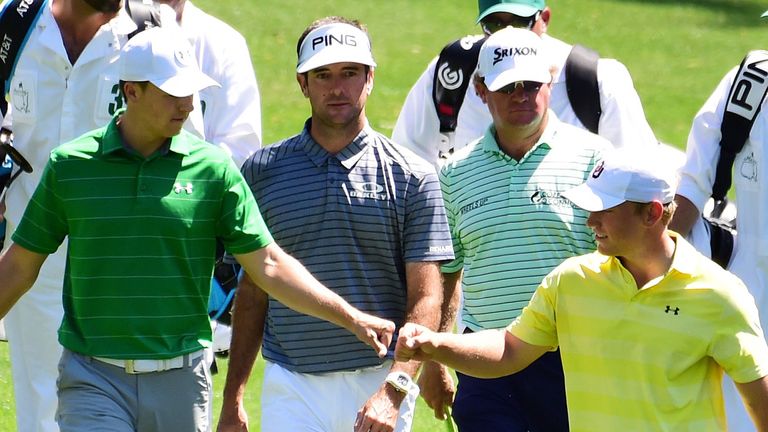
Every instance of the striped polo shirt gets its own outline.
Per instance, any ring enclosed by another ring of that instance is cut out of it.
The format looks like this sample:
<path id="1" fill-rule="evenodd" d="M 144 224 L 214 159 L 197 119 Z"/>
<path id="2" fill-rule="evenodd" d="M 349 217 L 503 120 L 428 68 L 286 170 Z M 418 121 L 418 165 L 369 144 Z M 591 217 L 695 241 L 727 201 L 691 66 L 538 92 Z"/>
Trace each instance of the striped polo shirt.
<path id="1" fill-rule="evenodd" d="M 602 152 L 611 146 L 601 137 L 563 123 L 550 110 L 548 124 L 539 141 L 518 161 L 501 151 L 495 139 L 495 130 L 492 124 L 482 138 L 466 147 L 441 169 L 440 178 L 456 259 L 441 268 L 445 274 L 463 270 L 462 285 L 464 300 L 462 312 L 463 323 L 472 330 L 504 327 L 521 312 L 544 276 L 566 258 L 595 250 L 593 233 L 586 225 L 587 212 L 572 205 L 561 193 L 584 182 Z"/>
<path id="2" fill-rule="evenodd" d="M 571 431 L 725 431 L 726 427 L 721 384 L 723 369 L 735 382 L 744 383 L 754 381 L 768 374 L 768 353 L 754 300 L 740 280 L 701 255 L 681 237 L 670 232 L 677 244 L 670 271 L 638 288 L 632 276 L 617 258 L 605 256 L 597 252 L 567 260 L 545 278 L 521 316 L 507 330 L 529 344 L 561 348 Z"/>
<path id="3" fill-rule="evenodd" d="M 399 326 L 404 323 L 407 295 L 405 264 L 409 262 L 446 261 L 454 258 L 439 184 L 434 168 L 410 152 L 390 142 L 387 138 L 367 127 L 346 147 L 336 155 L 329 154 L 309 135 L 310 119 L 300 134 L 256 152 L 243 166 L 242 171 L 258 202 L 264 219 L 278 244 L 299 261 L 319 280 L 354 306 L 364 311 L 393 321 Z M 314 373 L 355 369 L 379 365 L 382 361 L 371 349 L 346 330 L 328 322 L 296 312 L 270 298 L 262 352 L 266 359 L 295 372 Z M 394 340 L 387 357 L 392 359 Z"/>
<path id="4" fill-rule="evenodd" d="M 168 145 L 146 158 L 123 146 L 114 118 L 108 126 L 88 133 L 54 150 L 13 238 L 14 242 L 31 251 L 43 254 L 53 253 L 67 235 L 69 243 L 63 286 L 64 318 L 59 330 L 59 341 L 66 348 L 85 355 L 128 359 L 153 359 L 173 357 L 209 346 L 212 341 L 207 309 L 217 236 L 231 253 L 247 253 L 266 246 L 272 241 L 250 191 L 229 156 L 219 149 L 183 131 L 171 139 Z"/>

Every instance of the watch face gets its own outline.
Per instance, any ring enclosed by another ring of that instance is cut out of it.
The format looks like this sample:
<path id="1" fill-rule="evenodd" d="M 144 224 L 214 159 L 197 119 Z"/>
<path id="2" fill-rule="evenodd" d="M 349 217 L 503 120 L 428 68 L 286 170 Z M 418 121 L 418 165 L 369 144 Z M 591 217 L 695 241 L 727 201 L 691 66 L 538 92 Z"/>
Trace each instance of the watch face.
<path id="1" fill-rule="evenodd" d="M 398 383 L 403 387 L 407 387 L 409 383 L 408 377 L 403 375 L 399 375 L 397 378 Z"/>

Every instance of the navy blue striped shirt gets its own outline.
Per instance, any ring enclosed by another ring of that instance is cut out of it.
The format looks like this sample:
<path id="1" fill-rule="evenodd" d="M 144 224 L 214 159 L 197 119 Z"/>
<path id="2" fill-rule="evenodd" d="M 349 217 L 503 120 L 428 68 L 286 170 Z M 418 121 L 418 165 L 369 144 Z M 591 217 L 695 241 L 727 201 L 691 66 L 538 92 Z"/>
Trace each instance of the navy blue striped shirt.
<path id="1" fill-rule="evenodd" d="M 265 221 L 278 245 L 302 263 L 316 278 L 361 310 L 392 320 L 399 326 L 404 324 L 407 294 L 405 262 L 444 261 L 453 259 L 452 245 L 438 179 L 433 167 L 409 151 L 392 143 L 389 139 L 367 127 L 346 147 L 336 155 L 329 154 L 309 136 L 309 119 L 302 133 L 258 151 L 245 162 L 242 171 L 256 198 Z M 266 359 L 296 372 L 315 373 L 355 369 L 379 365 L 382 361 L 371 349 L 346 330 L 328 322 L 296 312 L 270 298 L 262 352 Z M 387 357 L 392 357 L 394 340 Z"/>

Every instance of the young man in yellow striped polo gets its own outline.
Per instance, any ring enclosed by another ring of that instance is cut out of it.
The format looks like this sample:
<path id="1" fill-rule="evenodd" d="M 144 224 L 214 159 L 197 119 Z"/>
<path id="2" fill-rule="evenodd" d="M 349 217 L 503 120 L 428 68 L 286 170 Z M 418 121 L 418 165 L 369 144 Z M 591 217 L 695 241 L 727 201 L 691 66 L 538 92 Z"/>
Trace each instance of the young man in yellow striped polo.
<path id="1" fill-rule="evenodd" d="M 660 166 L 661 158 L 618 151 L 600 162 L 584 184 L 564 193 L 574 204 L 590 212 L 588 223 L 595 236 L 598 251 L 566 260 L 544 278 L 522 315 L 505 329 L 461 335 L 433 332 L 410 323 L 400 331 L 396 352 L 397 359 L 432 359 L 476 377 L 494 377 L 522 370 L 545 353 L 559 348 L 562 356 L 571 431 L 726 431 L 726 423 L 721 385 L 724 370 L 736 383 L 759 431 L 768 431 L 768 352 L 753 298 L 739 279 L 699 253 L 679 235 L 666 229 L 674 211 L 675 173 Z"/>
<path id="2" fill-rule="evenodd" d="M 218 237 L 260 287 L 288 306 L 344 326 L 385 356 L 395 324 L 360 312 L 314 279 L 301 265 L 275 245 L 249 189 L 228 153 L 180 129 L 192 110 L 194 93 L 217 83 L 201 72 L 187 42 L 178 31 L 159 27 L 138 34 L 123 47 L 119 60 L 119 76 L 127 107 L 108 124 L 54 150 L 38 186 L 13 237 L 14 244 L 0 259 L 0 318 L 31 287 L 45 259 L 68 237 L 67 269 L 63 283 L 64 316 L 58 338 L 64 349 L 59 365 L 57 422 L 61 431 L 210 431 L 211 377 L 203 353 L 212 344 L 207 305 Z"/>

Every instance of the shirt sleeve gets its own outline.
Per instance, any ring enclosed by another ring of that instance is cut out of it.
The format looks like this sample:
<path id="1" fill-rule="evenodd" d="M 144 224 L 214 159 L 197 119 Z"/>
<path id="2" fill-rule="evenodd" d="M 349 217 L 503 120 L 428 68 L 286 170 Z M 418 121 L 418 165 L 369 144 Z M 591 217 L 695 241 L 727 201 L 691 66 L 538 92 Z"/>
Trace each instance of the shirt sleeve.
<path id="1" fill-rule="evenodd" d="M 557 276 L 551 273 L 542 282 L 533 295 L 529 303 L 515 320 L 507 326 L 507 331 L 527 343 L 539 346 L 545 346 L 553 349 L 559 346 L 556 323 L 555 307 L 557 294 Z"/>
<path id="2" fill-rule="evenodd" d="M 635 88 L 631 77 L 625 65 L 613 59 L 599 59 L 598 64 L 598 83 L 600 91 L 600 100 L 602 112 L 598 128 L 598 133 L 610 141 L 615 148 L 643 148 L 658 143 L 655 135 L 647 121 L 640 98 Z"/>
<path id="3" fill-rule="evenodd" d="M 50 254 L 55 252 L 69 232 L 69 228 L 66 219 L 65 207 L 61 198 L 56 192 L 57 180 L 53 156 L 48 162 L 42 174 L 41 180 L 27 205 L 23 216 L 17 228 L 12 237 L 13 241 L 28 250 L 42 254 Z"/>
<path id="4" fill-rule="evenodd" d="M 444 204 L 437 176 L 432 168 L 424 164 L 425 168 L 430 169 L 426 174 L 415 176 L 411 186 L 412 190 L 408 192 L 404 235 L 405 239 L 405 258 L 406 262 L 421 261 L 451 261 L 454 257 Z"/>
<path id="5" fill-rule="evenodd" d="M 408 93 L 393 130 L 392 138 L 394 142 L 407 148 L 434 166 L 438 166 L 438 151 L 441 140 L 440 127 L 432 96 L 435 66 L 437 61 L 437 56 L 428 66 Z"/>
<path id="6" fill-rule="evenodd" d="M 757 308 L 753 298 L 740 280 L 734 276 L 731 279 L 731 289 L 727 290 L 725 297 L 721 303 L 723 307 L 723 316 L 718 322 L 710 349 L 709 354 L 725 371 L 735 382 L 740 383 L 750 382 L 768 375 L 768 348 L 760 324 Z"/>
<path id="7" fill-rule="evenodd" d="M 224 174 L 225 187 L 222 200 L 222 210 L 217 230 L 217 236 L 221 238 L 227 251 L 232 254 L 248 253 L 265 247 L 274 241 L 261 215 L 256 202 L 250 189 L 242 176 L 231 160 Z"/>
<path id="8" fill-rule="evenodd" d="M 720 152 L 719 142 L 721 138 L 721 130 L 722 118 L 731 84 L 735 78 L 738 68 L 734 68 L 724 77 L 694 118 L 687 142 L 686 161 L 680 172 L 680 182 L 676 193 L 688 198 L 701 212 L 710 196 L 715 177 L 717 162 Z"/>
<path id="9" fill-rule="evenodd" d="M 451 182 L 450 175 L 448 171 L 448 164 L 440 170 L 439 179 L 447 216 L 449 230 L 453 248 L 454 256 L 454 260 L 441 266 L 441 273 L 454 273 L 463 269 L 464 263 L 464 253 L 457 227 L 457 211 L 454 196 L 451 192 Z"/>

